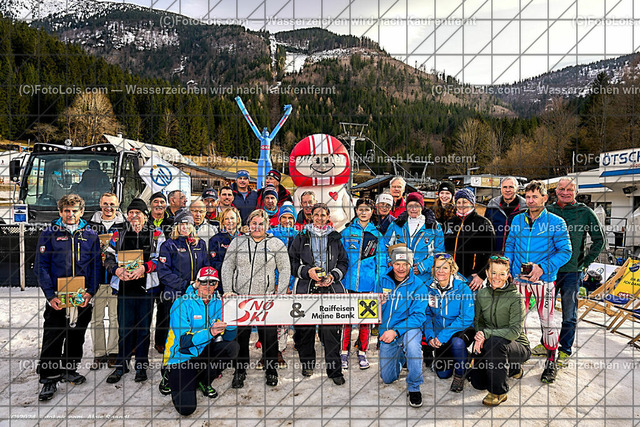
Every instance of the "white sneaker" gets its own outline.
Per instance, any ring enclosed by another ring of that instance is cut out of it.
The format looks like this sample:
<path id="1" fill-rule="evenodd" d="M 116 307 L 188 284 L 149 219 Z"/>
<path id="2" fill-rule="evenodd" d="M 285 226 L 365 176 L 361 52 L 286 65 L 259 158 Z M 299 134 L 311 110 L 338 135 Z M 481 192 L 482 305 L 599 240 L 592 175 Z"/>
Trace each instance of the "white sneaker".
<path id="1" fill-rule="evenodd" d="M 342 353 L 340 357 L 341 357 L 341 365 L 342 369 L 348 369 L 349 365 L 349 354 L 347 353 Z"/>
<path id="2" fill-rule="evenodd" d="M 358 357 L 359 366 L 361 370 L 364 370 L 369 368 L 370 366 L 365 354 L 359 354 Z"/>

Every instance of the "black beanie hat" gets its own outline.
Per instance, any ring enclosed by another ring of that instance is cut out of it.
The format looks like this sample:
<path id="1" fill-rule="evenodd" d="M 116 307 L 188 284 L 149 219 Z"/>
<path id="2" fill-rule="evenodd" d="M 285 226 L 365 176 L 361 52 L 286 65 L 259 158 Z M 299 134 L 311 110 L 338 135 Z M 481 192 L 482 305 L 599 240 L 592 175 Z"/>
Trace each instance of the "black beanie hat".
<path id="1" fill-rule="evenodd" d="M 447 191 L 454 195 L 456 191 L 455 186 L 452 182 L 448 181 L 443 181 L 439 184 L 438 188 L 438 192 L 443 191 Z"/>
<path id="2" fill-rule="evenodd" d="M 127 208 L 127 213 L 132 210 L 138 210 L 144 214 L 146 216 L 148 216 L 148 209 L 147 205 L 142 199 L 138 198 L 134 198 L 131 202 Z"/>
<path id="3" fill-rule="evenodd" d="M 150 202 L 157 198 L 162 198 L 166 203 L 167 201 L 167 199 L 165 195 L 161 192 L 157 192 L 153 194 L 150 199 Z"/>

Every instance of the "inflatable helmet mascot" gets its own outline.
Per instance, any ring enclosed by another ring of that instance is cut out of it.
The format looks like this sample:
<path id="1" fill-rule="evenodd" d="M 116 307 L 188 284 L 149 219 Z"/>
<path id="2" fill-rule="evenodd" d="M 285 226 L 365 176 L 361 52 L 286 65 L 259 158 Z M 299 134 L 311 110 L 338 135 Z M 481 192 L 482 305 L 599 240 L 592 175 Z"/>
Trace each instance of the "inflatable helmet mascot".
<path id="1" fill-rule="evenodd" d="M 346 223 L 352 219 L 354 214 L 353 203 L 347 188 L 350 172 L 350 161 L 348 153 L 343 144 L 335 137 L 324 134 L 315 134 L 307 137 L 298 142 L 292 151 L 289 160 L 289 173 L 294 183 L 297 187 L 293 197 L 296 209 L 301 210 L 301 195 L 306 191 L 310 190 L 314 192 L 318 202 L 326 203 L 330 210 L 330 220 L 337 231 L 344 229 Z"/>

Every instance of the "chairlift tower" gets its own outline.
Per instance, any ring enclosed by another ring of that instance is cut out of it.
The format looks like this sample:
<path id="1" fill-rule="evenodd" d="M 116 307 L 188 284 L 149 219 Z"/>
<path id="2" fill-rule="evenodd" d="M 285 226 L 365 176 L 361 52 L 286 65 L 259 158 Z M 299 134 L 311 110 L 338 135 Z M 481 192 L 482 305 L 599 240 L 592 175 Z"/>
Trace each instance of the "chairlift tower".
<path id="1" fill-rule="evenodd" d="M 353 181 L 355 157 L 355 145 L 357 141 L 364 141 L 367 139 L 363 135 L 364 130 L 369 124 L 363 124 L 344 122 L 339 122 L 342 129 L 342 133 L 337 137 L 344 140 L 348 139 L 350 147 L 349 148 L 349 152 L 351 164 L 351 169 L 349 177 L 349 189 L 353 188 Z"/>

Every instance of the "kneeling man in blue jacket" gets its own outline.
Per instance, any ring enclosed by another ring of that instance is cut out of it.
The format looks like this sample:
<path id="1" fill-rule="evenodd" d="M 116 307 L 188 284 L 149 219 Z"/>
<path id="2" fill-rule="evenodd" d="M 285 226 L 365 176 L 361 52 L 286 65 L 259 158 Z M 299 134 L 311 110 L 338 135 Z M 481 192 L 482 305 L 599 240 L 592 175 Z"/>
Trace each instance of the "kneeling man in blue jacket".
<path id="1" fill-rule="evenodd" d="M 409 399 L 409 404 L 413 407 L 422 407 L 422 396 L 419 388 L 423 381 L 422 368 L 422 349 L 421 345 L 423 324 L 426 320 L 426 311 L 428 304 L 428 291 L 423 281 L 413 273 L 413 252 L 404 245 L 390 246 L 392 267 L 388 272 L 381 277 L 381 287 L 384 294 L 382 309 L 382 322 L 379 329 L 380 337 L 380 373 L 382 381 L 387 384 L 391 383 L 398 379 L 402 366 L 406 363 L 408 370 L 407 383 Z"/>
<path id="2" fill-rule="evenodd" d="M 218 272 L 212 267 L 204 267 L 199 270 L 195 283 L 187 288 L 186 293 L 175 301 L 171 309 L 170 328 L 164 355 L 164 363 L 167 367 L 171 395 L 174 406 L 180 415 L 191 415 L 197 408 L 196 390 L 200 390 L 206 397 L 215 398 L 218 394 L 211 384 L 238 354 L 239 344 L 233 340 L 236 327 L 227 327 L 226 323 L 221 322 L 222 314 L 222 303 L 216 290 L 220 282 Z"/>

